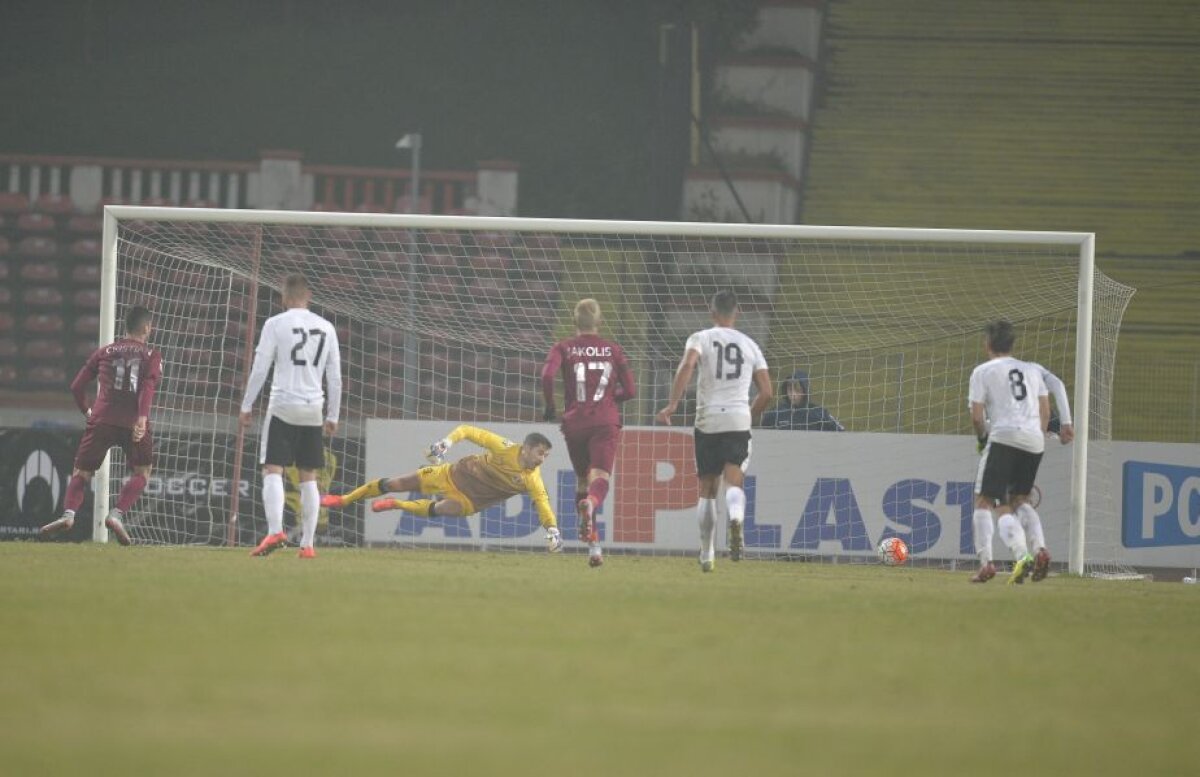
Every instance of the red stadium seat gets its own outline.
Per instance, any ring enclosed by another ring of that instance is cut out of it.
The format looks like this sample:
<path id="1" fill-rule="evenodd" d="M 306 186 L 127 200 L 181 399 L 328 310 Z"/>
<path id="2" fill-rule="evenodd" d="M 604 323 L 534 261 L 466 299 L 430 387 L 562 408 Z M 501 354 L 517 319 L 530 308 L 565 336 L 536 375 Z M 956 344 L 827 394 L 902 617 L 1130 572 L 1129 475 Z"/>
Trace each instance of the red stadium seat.
<path id="1" fill-rule="evenodd" d="M 70 254 L 74 259 L 79 260 L 99 261 L 101 258 L 101 245 L 99 240 L 94 238 L 82 238 L 74 241 L 71 245 L 70 250 Z"/>
<path id="2" fill-rule="evenodd" d="M 41 234 L 52 233 L 57 230 L 57 223 L 53 216 L 45 213 L 27 212 L 19 215 L 17 219 L 17 228 L 20 233 L 29 234 Z"/>
<path id="3" fill-rule="evenodd" d="M 47 362 L 56 361 L 60 362 L 64 359 L 66 351 L 63 343 L 60 339 L 40 338 L 23 341 L 21 348 L 22 358 L 32 362 Z"/>
<path id="4" fill-rule="evenodd" d="M 186 200 L 182 205 L 183 207 L 192 208 L 208 208 L 213 209 L 222 207 L 221 205 L 214 201 L 202 198 Z"/>
<path id="5" fill-rule="evenodd" d="M 361 266 L 362 260 L 358 252 L 354 250 L 346 248 L 328 248 L 320 251 L 318 255 L 320 261 L 327 266 L 332 266 L 344 268 L 352 268 L 356 266 Z"/>
<path id="6" fill-rule="evenodd" d="M 439 231 L 429 231 L 424 234 L 426 244 L 437 246 L 442 246 L 448 248 L 460 248 L 463 244 L 461 234 L 457 232 Z"/>
<path id="7" fill-rule="evenodd" d="M 66 372 L 61 366 L 40 365 L 29 368 L 26 378 L 26 382 L 29 386 L 46 388 L 51 387 L 65 387 L 69 385 L 69 379 Z"/>
<path id="8" fill-rule="evenodd" d="M 8 286 L 0 286 L 0 306 L 6 307 L 12 304 L 13 298 L 13 292 Z"/>
<path id="9" fill-rule="evenodd" d="M 315 281 L 315 288 L 322 294 L 339 294 L 345 296 L 352 296 L 357 288 L 357 276 L 349 273 L 334 273 L 323 276 Z"/>
<path id="10" fill-rule="evenodd" d="M 55 257 L 58 253 L 58 244 L 54 238 L 43 235 L 36 235 L 23 238 L 18 242 L 16 253 L 22 256 L 38 258 Z"/>
<path id="11" fill-rule="evenodd" d="M 512 295 L 512 289 L 503 277 L 484 277 L 473 281 L 469 286 L 469 294 L 474 302 L 493 304 L 497 302 L 510 300 Z"/>
<path id="12" fill-rule="evenodd" d="M 12 338 L 3 336 L 0 340 L 0 359 L 11 359 L 17 356 L 18 352 L 18 347 L 16 341 Z"/>
<path id="13" fill-rule="evenodd" d="M 36 201 L 33 206 L 34 210 L 44 213 L 56 215 L 68 214 L 75 211 L 75 206 L 72 200 L 68 196 L 60 194 L 43 194 Z"/>
<path id="14" fill-rule="evenodd" d="M 433 212 L 432 199 L 432 195 L 422 195 L 417 202 L 415 213 L 428 214 Z M 396 197 L 392 210 L 393 213 L 406 213 L 410 212 L 409 206 L 410 198 L 406 195 Z"/>
<path id="15" fill-rule="evenodd" d="M 399 250 L 393 251 L 380 251 L 374 255 L 374 264 L 380 267 L 384 272 L 399 276 L 402 280 L 409 269 L 409 258 L 407 253 Z"/>
<path id="16" fill-rule="evenodd" d="M 478 274 L 504 276 L 513 260 L 499 253 L 489 252 L 469 258 L 469 267 Z"/>
<path id="17" fill-rule="evenodd" d="M 15 318 L 10 312 L 4 311 L 0 311 L 0 334 L 6 334 L 13 331 L 15 324 Z"/>
<path id="18" fill-rule="evenodd" d="M 442 275 L 437 275 L 427 279 L 420 287 L 423 300 L 438 302 L 454 299 L 458 292 L 458 285 L 453 278 Z"/>
<path id="19" fill-rule="evenodd" d="M 408 230 L 388 228 L 375 230 L 371 235 L 373 240 L 377 243 L 396 248 L 407 248 L 411 240 L 415 235 Z"/>
<path id="20" fill-rule="evenodd" d="M 25 261 L 20 268 L 20 276 L 24 281 L 39 283 L 49 283 L 58 281 L 60 277 L 60 271 L 57 263 L 48 261 Z"/>
<path id="21" fill-rule="evenodd" d="M 17 192 L 0 192 L 0 213 L 19 213 L 30 210 L 30 203 L 27 195 Z"/>
<path id="22" fill-rule="evenodd" d="M 85 215 L 73 215 L 67 222 L 67 230 L 74 235 L 101 235 L 103 222 L 102 217 Z"/>
<path id="23" fill-rule="evenodd" d="M 92 264 L 81 264 L 74 266 L 71 270 L 71 281 L 77 284 L 96 285 L 100 284 L 101 269 L 98 263 Z"/>
<path id="24" fill-rule="evenodd" d="M 6 236 L 0 235 L 0 256 L 6 255 L 11 252 L 11 243 Z"/>
<path id="25" fill-rule="evenodd" d="M 92 353 L 98 347 L 98 343 L 96 339 L 84 340 L 77 340 L 72 343 L 70 351 L 76 361 L 82 364 Z"/>
<path id="26" fill-rule="evenodd" d="M 25 333 L 30 334 L 42 335 L 57 334 L 63 332 L 65 328 L 65 323 L 62 316 L 57 313 L 34 313 L 26 316 L 22 322 L 22 327 Z"/>
<path id="27" fill-rule="evenodd" d="M 98 311 L 100 308 L 100 289 L 92 289 L 80 289 L 71 295 L 71 302 L 78 311 Z"/>
<path id="28" fill-rule="evenodd" d="M 460 385 L 461 394 L 466 400 L 487 401 L 491 401 L 494 393 L 494 387 L 490 382 L 486 381 L 463 380 Z"/>
<path id="29" fill-rule="evenodd" d="M 322 231 L 322 244 L 345 249 L 353 249 L 360 243 L 366 241 L 366 233 L 361 228 L 335 226 L 329 227 Z"/>
<path id="30" fill-rule="evenodd" d="M 501 232 L 479 232 L 474 234 L 475 244 L 483 249 L 489 249 L 495 251 L 502 251 L 511 248 L 513 244 L 510 234 Z"/>
<path id="31" fill-rule="evenodd" d="M 418 261 L 430 274 L 442 274 L 456 276 L 461 276 L 458 261 L 454 256 L 444 253 L 430 253 L 420 257 Z"/>
<path id="32" fill-rule="evenodd" d="M 42 286 L 26 288 L 22 294 L 22 299 L 25 305 L 31 307 L 61 307 L 63 300 L 63 295 L 57 288 Z"/>
<path id="33" fill-rule="evenodd" d="M 100 316 L 91 314 L 77 316 L 73 328 L 74 334 L 91 337 L 93 340 L 98 337 L 100 326 Z"/>
<path id="34" fill-rule="evenodd" d="M 21 377 L 17 368 L 10 365 L 0 365 L 0 387 L 10 389 L 21 388 Z"/>

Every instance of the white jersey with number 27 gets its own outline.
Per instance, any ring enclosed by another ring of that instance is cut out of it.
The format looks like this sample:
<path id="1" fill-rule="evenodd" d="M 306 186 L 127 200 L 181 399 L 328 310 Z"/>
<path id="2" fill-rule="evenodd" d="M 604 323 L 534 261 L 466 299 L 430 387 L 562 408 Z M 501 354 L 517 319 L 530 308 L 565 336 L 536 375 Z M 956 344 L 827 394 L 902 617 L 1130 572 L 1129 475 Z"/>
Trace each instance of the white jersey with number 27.
<path id="1" fill-rule="evenodd" d="M 989 435 L 990 440 L 1034 453 L 1043 453 L 1045 443 L 1039 412 L 1039 397 L 1049 395 L 1043 376 L 1043 367 L 1007 356 L 992 359 L 976 367 L 971 375 L 969 383 L 969 402 L 983 404 L 990 424 Z"/>
<path id="2" fill-rule="evenodd" d="M 268 413 L 293 425 L 321 426 L 323 409 L 327 421 L 338 421 L 341 395 L 340 349 L 335 328 L 329 321 L 305 308 L 292 308 L 267 320 L 263 325 L 242 407 L 242 412 L 249 412 L 265 381 L 268 370 L 274 365 Z M 326 379 L 329 395 L 326 409 L 322 375 Z"/>
<path id="3" fill-rule="evenodd" d="M 736 431 L 749 431 L 751 427 L 750 391 L 755 371 L 767 369 L 767 363 L 758 344 L 750 337 L 736 329 L 717 326 L 691 334 L 686 343 L 686 350 L 699 352 L 696 428 L 705 433 Z"/>

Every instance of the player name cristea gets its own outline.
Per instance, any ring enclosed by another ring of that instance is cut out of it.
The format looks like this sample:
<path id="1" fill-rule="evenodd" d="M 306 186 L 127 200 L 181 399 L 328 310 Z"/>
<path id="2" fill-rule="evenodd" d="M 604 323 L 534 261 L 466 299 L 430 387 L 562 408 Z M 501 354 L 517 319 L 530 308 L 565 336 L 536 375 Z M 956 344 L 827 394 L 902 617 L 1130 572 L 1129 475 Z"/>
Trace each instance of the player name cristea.
<path id="1" fill-rule="evenodd" d="M 569 352 L 571 356 L 580 357 L 612 357 L 612 346 L 569 346 Z"/>
<path id="2" fill-rule="evenodd" d="M 141 343 L 118 343 L 105 346 L 105 353 L 109 354 L 117 352 L 122 352 L 148 350 L 147 346 Z"/>

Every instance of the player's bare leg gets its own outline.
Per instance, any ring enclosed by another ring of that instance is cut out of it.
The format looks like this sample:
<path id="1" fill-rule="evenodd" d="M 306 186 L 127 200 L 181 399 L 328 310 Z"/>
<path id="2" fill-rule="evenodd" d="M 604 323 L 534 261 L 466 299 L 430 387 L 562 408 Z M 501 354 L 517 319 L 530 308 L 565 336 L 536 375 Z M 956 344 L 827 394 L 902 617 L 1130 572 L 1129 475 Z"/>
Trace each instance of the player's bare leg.
<path id="1" fill-rule="evenodd" d="M 74 469 L 64 497 L 64 511 L 61 517 L 41 527 L 39 531 L 40 537 L 47 539 L 68 531 L 73 527 L 77 510 L 81 507 L 88 487 L 94 474 L 93 472 L 79 469 Z"/>

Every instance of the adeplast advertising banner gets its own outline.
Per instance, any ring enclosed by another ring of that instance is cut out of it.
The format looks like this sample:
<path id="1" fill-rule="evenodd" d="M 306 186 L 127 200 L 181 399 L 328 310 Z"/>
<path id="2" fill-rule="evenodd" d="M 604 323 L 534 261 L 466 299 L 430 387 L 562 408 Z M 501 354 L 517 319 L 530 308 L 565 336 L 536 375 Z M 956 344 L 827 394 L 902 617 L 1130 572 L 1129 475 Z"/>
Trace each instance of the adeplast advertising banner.
<path id="1" fill-rule="evenodd" d="M 834 433 L 755 430 L 747 478 L 746 544 L 749 551 L 790 555 L 868 556 L 884 537 L 901 536 L 917 558 L 973 560 L 972 532 L 973 488 L 979 459 L 973 437 L 950 435 Z M 1092 496 L 1088 529 L 1093 540 L 1112 538 L 1104 556 L 1142 566 L 1192 566 L 1200 556 L 1200 473 L 1185 468 L 1200 466 L 1200 445 L 1108 443 L 1093 445 L 1093 476 L 1111 470 L 1115 502 Z M 606 546 L 651 551 L 693 552 L 698 546 L 695 510 L 697 495 L 691 428 L 630 427 L 623 430 L 609 496 L 598 517 Z M 373 513 L 364 505 L 366 542 L 541 546 L 541 533 L 528 498 L 520 495 L 468 519 L 431 519 L 398 512 Z M 366 478 L 410 473 L 426 463 L 421 456 L 429 443 L 446 435 L 456 424 L 430 421 L 372 421 L 367 424 Z M 1049 438 L 1034 494 L 1050 546 L 1064 559 L 1068 545 L 1072 448 Z M 556 442 L 542 474 L 565 539 L 576 540 L 576 479 L 557 428 L 548 424 L 484 424 L 488 428 L 518 442 L 534 430 Z M 448 461 L 480 450 L 465 440 L 452 448 Z M 1120 479 L 1127 461 L 1153 465 L 1132 470 Z M 1006 551 L 996 539 L 996 556 L 1004 559 Z M 1138 536 L 1130 543 L 1130 525 L 1137 525 Z"/>

